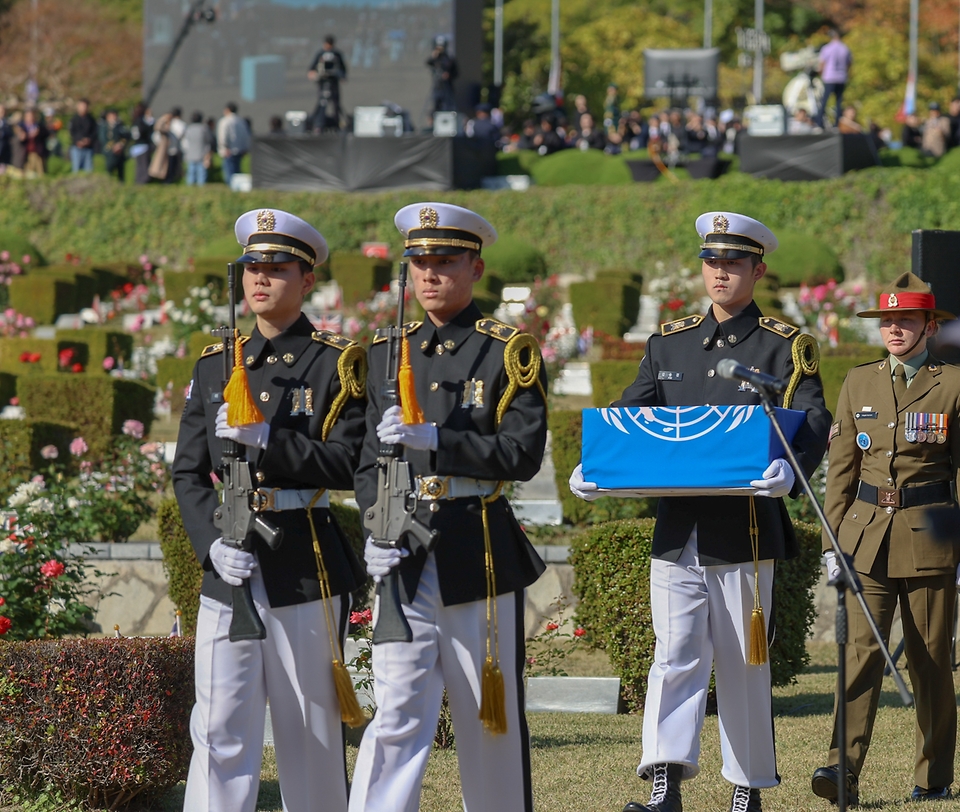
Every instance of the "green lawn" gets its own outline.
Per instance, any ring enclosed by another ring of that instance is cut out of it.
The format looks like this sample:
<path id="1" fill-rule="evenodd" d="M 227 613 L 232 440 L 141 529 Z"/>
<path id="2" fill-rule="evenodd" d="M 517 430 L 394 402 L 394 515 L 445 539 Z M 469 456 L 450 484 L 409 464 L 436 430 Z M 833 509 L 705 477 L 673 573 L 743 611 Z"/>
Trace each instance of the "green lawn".
<path id="1" fill-rule="evenodd" d="M 530 721 L 535 807 L 552 812 L 618 812 L 628 799 L 647 800 L 649 789 L 633 772 L 640 755 L 641 717 L 574 714 L 530 714 Z M 764 791 L 763 802 L 766 812 L 827 812 L 833 807 L 810 793 L 810 777 L 814 769 L 824 763 L 832 720 L 835 649 L 822 643 L 811 645 L 812 665 L 800 678 L 797 685 L 775 691 L 774 706 L 776 719 L 778 762 L 783 781 L 779 788 Z M 861 803 L 865 809 L 891 809 L 906 805 L 912 786 L 914 711 L 900 707 L 895 687 L 888 677 L 881 700 L 871 751 L 860 784 Z M 720 751 L 716 717 L 708 717 L 704 730 L 700 777 L 684 784 L 684 807 L 692 812 L 728 809 L 730 787 L 720 776 Z M 461 808 L 455 751 L 434 751 L 427 772 L 421 806 L 422 812 L 451 812 Z M 279 811 L 281 807 L 272 751 L 267 751 L 258 810 Z M 182 784 L 168 796 L 164 809 L 172 812 L 182 807 Z M 960 809 L 960 800 L 934 803 L 929 809 Z M 575 669 L 601 670 L 595 664 L 582 663 Z M 352 770 L 356 749 L 348 748 L 348 762 Z"/>

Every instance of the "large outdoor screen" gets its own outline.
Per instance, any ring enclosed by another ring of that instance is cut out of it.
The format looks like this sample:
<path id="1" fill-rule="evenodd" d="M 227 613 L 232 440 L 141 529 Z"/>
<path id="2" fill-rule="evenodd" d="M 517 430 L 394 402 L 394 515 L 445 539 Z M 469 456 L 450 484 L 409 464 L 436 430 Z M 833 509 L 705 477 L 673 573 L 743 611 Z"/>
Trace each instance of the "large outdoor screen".
<path id="1" fill-rule="evenodd" d="M 435 36 L 449 37 L 451 50 L 460 61 L 461 83 L 468 81 L 457 46 L 462 43 L 454 36 L 454 0 L 209 0 L 216 20 L 196 23 L 179 50 L 152 105 L 154 116 L 180 106 L 187 121 L 194 110 L 218 118 L 227 102 L 236 101 L 241 115 L 252 120 L 255 134 L 267 132 L 269 119 L 293 110 L 314 111 L 318 86 L 307 78 L 308 67 L 327 34 L 333 34 L 347 66 L 348 76 L 341 84 L 341 105 L 348 115 L 357 106 L 376 106 L 387 100 L 409 111 L 415 127 L 423 126 L 431 109 L 431 79 L 425 62 L 430 56 Z M 144 88 L 151 88 L 180 31 L 191 4 L 177 0 L 144 0 Z"/>

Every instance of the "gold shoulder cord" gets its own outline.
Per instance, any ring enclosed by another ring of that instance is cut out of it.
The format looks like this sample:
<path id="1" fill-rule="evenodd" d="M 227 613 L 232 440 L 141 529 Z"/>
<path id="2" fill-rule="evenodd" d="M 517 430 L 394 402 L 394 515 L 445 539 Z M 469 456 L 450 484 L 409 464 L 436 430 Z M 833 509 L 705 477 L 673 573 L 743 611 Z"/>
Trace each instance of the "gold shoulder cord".
<path id="1" fill-rule="evenodd" d="M 486 730 L 493 734 L 507 733 L 507 726 L 503 677 L 499 664 L 499 653 L 496 596 L 496 585 L 487 507 L 500 497 L 505 482 L 501 481 L 493 493 L 481 499 L 483 532 L 485 549 L 487 638 L 485 662 L 482 669 L 480 718 Z M 536 386 L 546 402 L 546 393 L 539 377 L 541 362 L 539 346 L 532 335 L 519 333 L 508 341 L 504 350 L 504 365 L 508 378 L 508 386 L 497 407 L 496 420 L 497 428 L 519 390 Z M 528 359 L 525 363 L 521 357 L 524 350 L 528 350 Z"/>
<path id="2" fill-rule="evenodd" d="M 340 355 L 337 366 L 341 386 L 341 390 L 334 400 L 322 427 L 321 440 L 325 442 L 348 398 L 365 399 L 366 393 L 367 359 L 365 350 L 358 345 L 353 345 L 344 350 Z"/>
<path id="3" fill-rule="evenodd" d="M 754 496 L 751 494 L 749 503 L 750 515 L 750 533 L 755 575 L 755 585 L 754 606 L 751 618 L 750 647 L 748 662 L 752 665 L 763 665 L 768 657 L 766 629 L 759 590 L 759 535 Z M 815 338 L 808 334 L 799 334 L 793 342 L 791 347 L 794 369 L 783 398 L 783 408 L 790 408 L 795 393 L 804 375 L 811 376 L 817 374 L 819 367 L 819 347 Z"/>
<path id="4" fill-rule="evenodd" d="M 804 375 L 809 376 L 817 375 L 819 367 L 820 354 L 819 346 L 815 338 L 808 334 L 799 334 L 792 344 L 792 359 L 795 366 L 783 398 L 783 408 L 790 408 L 795 393 Z"/>

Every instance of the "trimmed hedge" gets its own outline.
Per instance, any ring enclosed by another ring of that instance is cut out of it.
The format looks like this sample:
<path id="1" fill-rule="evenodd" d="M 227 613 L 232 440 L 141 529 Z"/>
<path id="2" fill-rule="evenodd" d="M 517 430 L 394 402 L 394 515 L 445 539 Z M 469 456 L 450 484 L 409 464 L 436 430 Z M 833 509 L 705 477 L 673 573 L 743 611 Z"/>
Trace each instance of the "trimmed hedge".
<path id="1" fill-rule="evenodd" d="M 566 149 L 542 158 L 531 166 L 530 173 L 539 186 L 558 186 L 574 184 L 583 185 L 633 185 L 633 177 L 622 156 L 611 156 L 600 150 Z"/>
<path id="2" fill-rule="evenodd" d="M 40 339 L 32 337 L 22 338 L 18 336 L 11 336 L 0 339 L 0 371 L 19 376 L 39 374 L 55 374 L 58 370 L 58 348 L 56 339 Z M 39 361 L 32 363 L 19 360 L 24 353 L 40 355 Z"/>
<path id="3" fill-rule="evenodd" d="M 185 405 L 185 390 L 191 380 L 192 374 L 196 361 L 196 357 L 189 357 L 179 358 L 168 356 L 157 360 L 157 369 L 156 380 L 158 389 L 165 389 L 168 383 L 173 383 L 171 398 L 171 414 L 176 415 L 182 413 Z"/>
<path id="4" fill-rule="evenodd" d="M 96 292 L 102 298 L 108 298 L 112 292 L 131 279 L 131 267 L 135 276 L 143 272 L 139 265 L 130 265 L 126 263 L 107 263 L 93 266 L 86 269 L 95 278 Z"/>
<path id="5" fill-rule="evenodd" d="M 46 469 L 50 463 L 41 457 L 40 450 L 50 444 L 58 448 L 60 461 L 70 461 L 69 444 L 77 434 L 74 425 L 50 421 L 25 419 L 21 420 L 0 420 L 0 505 L 6 505 L 6 500 L 15 490 L 18 485 L 31 479 L 36 471 Z"/>
<path id="6" fill-rule="evenodd" d="M 189 290 L 194 287 L 202 287 L 209 285 L 220 295 L 224 293 L 226 285 L 225 265 L 223 270 L 219 275 L 206 270 L 184 271 L 180 272 L 164 271 L 163 279 L 164 285 L 164 292 L 166 299 L 175 302 L 179 307 L 185 299 L 190 296 Z M 237 284 L 239 292 L 240 282 L 238 278 Z"/>
<path id="7" fill-rule="evenodd" d="M 158 531 L 164 568 L 168 581 L 168 595 L 181 615 L 181 630 L 184 635 L 195 636 L 200 602 L 200 593 L 203 575 L 202 567 L 195 554 L 184 526 L 176 499 L 169 498 L 162 501 L 157 512 Z"/>
<path id="8" fill-rule="evenodd" d="M 78 312 L 82 309 L 92 306 L 94 297 L 97 293 L 97 280 L 91 272 L 78 266 L 70 265 L 51 265 L 30 270 L 29 274 L 35 277 L 61 279 L 74 283 L 74 312 Z"/>
<path id="9" fill-rule="evenodd" d="M 6 231 L 0 231 L 0 252 L 5 251 L 9 252 L 11 261 L 21 265 L 24 256 L 28 256 L 32 259 L 27 267 L 44 265 L 46 260 L 34 244 L 15 231 Z"/>
<path id="10" fill-rule="evenodd" d="M 623 392 L 636 378 L 640 360 L 607 360 L 590 363 L 593 405 L 597 408 L 605 408 L 612 402 L 620 398 Z"/>
<path id="11" fill-rule="evenodd" d="M 23 315 L 32 317 L 37 324 L 53 324 L 58 316 L 65 313 L 76 313 L 76 287 L 73 281 L 64 278 L 46 277 L 39 274 L 31 274 L 26 276 L 13 277 L 10 281 L 9 290 L 9 303 L 12 308 Z"/>
<path id="12" fill-rule="evenodd" d="M 112 446 L 112 435 L 121 433 L 124 421 L 131 419 L 141 421 L 147 434 L 153 421 L 154 389 L 142 383 L 103 376 L 61 374 L 26 376 L 18 380 L 19 397 L 27 417 L 37 420 L 45 420 L 73 424 L 95 455 L 103 454 Z"/>
<path id="13" fill-rule="evenodd" d="M 629 711 L 642 711 L 649 669 L 653 661 L 655 641 L 649 598 L 650 555 L 655 522 L 652 518 L 599 524 L 573 538 L 570 561 L 575 570 L 574 589 L 580 600 L 576 615 L 579 623 L 587 630 L 591 644 L 606 651 L 620 679 L 623 699 Z M 809 661 L 805 645 L 807 635 L 816 617 L 812 591 L 820 575 L 820 532 L 814 525 L 795 523 L 801 551 L 800 557 L 778 564 L 774 591 L 777 625 L 775 639 L 769 650 L 772 682 L 775 686 L 792 684 Z"/>
<path id="14" fill-rule="evenodd" d="M 527 240 L 510 234 L 499 235 L 497 242 L 481 251 L 488 274 L 492 273 L 505 284 L 533 282 L 536 278 L 545 276 L 547 272 L 547 264 L 544 255 Z M 499 296 L 499 290 L 495 293 Z"/>
<path id="15" fill-rule="evenodd" d="M 640 288 L 632 282 L 626 283 L 614 277 L 592 281 L 572 284 L 569 288 L 569 297 L 573 307 L 575 322 L 580 330 L 591 325 L 595 330 L 614 336 L 622 336 L 636 321 L 639 311 Z"/>
<path id="16" fill-rule="evenodd" d="M 368 257 L 358 253 L 344 252 L 333 252 L 330 258 L 330 275 L 339 285 L 342 292 L 344 305 L 351 306 L 370 298 L 373 293 L 381 290 L 390 283 L 392 276 L 392 264 L 389 260 L 373 257 Z"/>
<path id="17" fill-rule="evenodd" d="M 555 481 L 565 521 L 577 525 L 589 525 L 619 519 L 633 519 L 654 516 L 656 508 L 656 499 L 623 499 L 606 497 L 590 502 L 575 497 L 570 490 L 568 481 L 570 475 L 581 459 L 582 415 L 580 411 L 553 410 L 550 415 L 552 454 L 555 470 Z"/>
<path id="18" fill-rule="evenodd" d="M 86 327 L 81 329 L 65 329 L 56 331 L 56 339 L 58 343 L 58 350 L 67 345 L 74 346 L 84 345 L 84 358 L 79 359 L 90 372 L 103 370 L 103 360 L 107 357 L 112 357 L 116 360 L 123 360 L 124 365 L 128 366 L 133 353 L 134 340 L 132 335 L 107 327 Z"/>
<path id="19" fill-rule="evenodd" d="M 33 796 L 50 788 L 62 794 L 65 800 L 96 809 L 125 807 L 133 800 L 147 805 L 186 777 L 192 750 L 188 722 L 194 699 L 194 641 L 189 638 L 98 639 L 94 640 L 11 642 L 0 647 L 0 783 Z"/>
<path id="20" fill-rule="evenodd" d="M 852 344 L 835 348 L 821 347 L 820 374 L 824 389 L 824 396 L 826 404 L 831 413 L 835 413 L 842 385 L 848 371 L 856 366 L 878 360 L 887 355 L 883 347 L 860 344 Z"/>
<path id="21" fill-rule="evenodd" d="M 16 374 L 5 372 L 0 372 L 0 409 L 8 405 L 10 400 L 16 395 L 16 382 L 17 378 Z"/>
<path id="22" fill-rule="evenodd" d="M 820 284 L 832 278 L 839 282 L 844 280 L 843 268 L 836 253 L 828 242 L 811 234 L 788 228 L 779 228 L 775 230 L 779 244 L 778 248 L 765 259 L 771 272 L 775 274 L 785 287 L 797 287 L 803 282 L 810 284 Z"/>

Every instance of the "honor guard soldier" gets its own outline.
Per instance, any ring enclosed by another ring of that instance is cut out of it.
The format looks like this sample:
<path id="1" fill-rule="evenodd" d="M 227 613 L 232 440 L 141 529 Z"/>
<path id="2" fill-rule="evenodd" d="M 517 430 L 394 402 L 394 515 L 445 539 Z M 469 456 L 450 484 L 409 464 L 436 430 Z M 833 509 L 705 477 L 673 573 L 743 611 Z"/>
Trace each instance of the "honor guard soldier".
<path id="1" fill-rule="evenodd" d="M 377 498 L 379 444 L 401 444 L 416 477 L 416 518 L 439 535 L 432 551 L 383 550 L 368 540 L 365 554 L 368 572 L 379 580 L 397 566 L 403 615 L 411 628 L 412 642 L 374 642 L 372 657 L 377 711 L 360 745 L 350 796 L 350 812 L 414 812 L 419 809 L 421 786 L 446 686 L 456 738 L 464 807 L 471 812 L 528 812 L 532 807 L 528 734 L 524 711 L 524 588 L 536 580 L 545 568 L 514 516 L 502 489 L 505 481 L 528 481 L 539 471 L 546 441 L 546 378 L 536 340 L 513 327 L 484 316 L 472 299 L 472 289 L 485 270 L 480 250 L 497 240 L 494 228 L 478 214 L 450 204 L 424 203 L 404 207 L 394 219 L 403 236 L 415 295 L 426 319 L 405 325 L 416 394 L 425 422 L 405 424 L 399 406 L 383 410 L 383 383 L 388 372 L 384 340 L 376 338 L 371 348 L 366 434 L 355 490 L 363 513 Z M 498 713 L 479 718 L 495 668 L 502 674 Z"/>
<path id="2" fill-rule="evenodd" d="M 347 796 L 341 715 L 331 662 L 340 660 L 349 611 L 349 593 L 365 580 L 363 568 L 329 510 L 326 489 L 351 489 L 364 431 L 364 350 L 351 341 L 313 328 L 300 306 L 314 282 L 314 268 L 329 254 L 322 234 L 298 217 L 275 209 L 247 212 L 236 221 L 235 233 L 245 252 L 241 258 L 243 294 L 257 321 L 251 335 L 235 342 L 261 419 L 251 425 L 229 426 L 223 394 L 223 344 L 208 346 L 195 366 L 180 427 L 172 477 L 184 524 L 204 571 L 196 636 L 196 702 L 190 722 L 194 749 L 185 793 L 185 812 L 253 812 L 256 806 L 263 748 L 265 708 L 269 698 L 283 806 L 288 812 L 347 810 Z M 272 549 L 257 536 L 252 553 L 225 545 L 214 522 L 219 500 L 211 475 L 221 478 L 222 437 L 244 445 L 255 491 L 250 497 L 262 517 L 284 532 L 278 548 Z M 233 594 L 247 580 L 256 610 L 266 630 L 266 639 L 229 640 Z"/>
<path id="3" fill-rule="evenodd" d="M 734 812 L 760 812 L 760 789 L 780 784 L 775 759 L 769 663 L 762 656 L 750 657 L 751 623 L 756 600 L 770 619 L 775 561 L 798 555 L 797 541 L 781 497 L 801 491 L 788 462 L 777 458 L 753 485 L 756 496 L 663 497 L 659 500 L 651 566 L 651 606 L 656 645 L 645 702 L 642 759 L 637 774 L 653 783 L 649 803 L 628 802 L 623 812 L 681 812 L 681 782 L 699 773 L 698 756 L 711 670 L 715 671 L 724 778 L 734 785 L 730 808 Z M 686 406 L 710 404 L 760 404 L 760 396 L 750 384 L 721 379 L 715 368 L 725 358 L 789 382 L 780 405 L 806 412 L 806 420 L 791 443 L 806 474 L 814 472 L 825 451 L 830 420 L 823 398 L 816 341 L 789 324 L 763 314 L 753 300 L 754 286 L 766 271 L 765 255 L 777 248 L 777 239 L 763 223 L 737 213 L 711 212 L 700 216 L 695 224 L 701 239 L 702 277 L 713 306 L 705 313 L 664 324 L 649 340 L 637 377 L 613 406 Z M 579 465 L 571 478 L 572 492 L 587 499 L 599 497 L 596 484 L 584 482 Z"/>
<path id="4" fill-rule="evenodd" d="M 899 605 L 907 663 L 915 698 L 917 715 L 914 801 L 950 798 L 958 726 L 951 656 L 960 539 L 943 540 L 934 536 L 927 513 L 930 508 L 952 509 L 956 517 L 956 490 L 960 457 L 960 370 L 939 361 L 928 351 L 927 341 L 938 332 L 938 322 L 955 316 L 936 307 L 934 295 L 923 281 L 908 271 L 880 292 L 878 307 L 856 314 L 863 318 L 878 318 L 881 338 L 889 354 L 883 360 L 850 369 L 841 390 L 835 421 L 831 427 L 825 514 L 862 583 L 864 600 L 884 638 L 888 640 L 895 611 Z M 849 802 L 859 803 L 859 779 L 870 741 L 880 694 L 885 663 L 858 604 L 851 607 L 846 662 L 846 782 Z M 838 733 L 835 726 L 827 766 L 815 770 L 811 785 L 815 795 L 836 801 L 840 777 Z M 838 574 L 839 565 L 825 535 L 825 558 L 831 579 Z"/>

